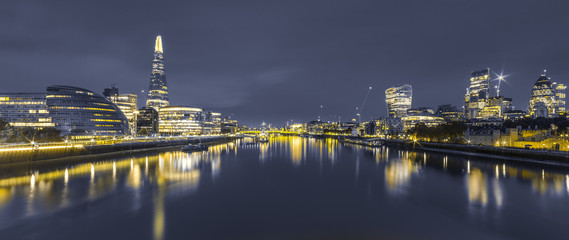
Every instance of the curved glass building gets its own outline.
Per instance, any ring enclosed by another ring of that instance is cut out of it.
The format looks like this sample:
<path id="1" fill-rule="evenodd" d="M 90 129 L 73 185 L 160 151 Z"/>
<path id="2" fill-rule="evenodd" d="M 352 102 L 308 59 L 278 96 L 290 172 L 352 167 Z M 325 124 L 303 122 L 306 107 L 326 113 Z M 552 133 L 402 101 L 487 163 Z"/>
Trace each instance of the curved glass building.
<path id="1" fill-rule="evenodd" d="M 75 87 L 55 85 L 47 87 L 46 102 L 50 117 L 56 128 L 61 131 L 61 135 L 72 135 L 78 138 L 89 138 L 97 136 L 108 136 L 125 135 L 128 131 L 129 126 L 126 117 L 116 105 L 101 95 L 85 89 Z"/>
<path id="2" fill-rule="evenodd" d="M 536 117 L 553 117 L 556 112 L 555 102 L 555 92 L 551 82 L 544 72 L 538 79 L 534 85 L 531 94 L 529 105 L 529 112 L 531 116 Z"/>
<path id="3" fill-rule="evenodd" d="M 407 116 L 407 110 L 411 108 L 412 100 L 412 86 L 408 84 L 404 84 L 398 86 L 392 87 L 385 90 L 386 100 L 388 112 L 389 117 L 398 118 Z"/>

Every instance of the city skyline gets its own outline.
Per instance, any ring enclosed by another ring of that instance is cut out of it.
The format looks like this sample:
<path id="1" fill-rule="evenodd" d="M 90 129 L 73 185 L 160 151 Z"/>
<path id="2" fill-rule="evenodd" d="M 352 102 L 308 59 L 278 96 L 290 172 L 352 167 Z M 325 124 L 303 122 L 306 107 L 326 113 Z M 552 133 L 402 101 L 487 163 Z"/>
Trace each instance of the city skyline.
<path id="1" fill-rule="evenodd" d="M 146 99 L 139 91 L 146 90 L 151 67 L 149 61 L 155 35 L 162 35 L 169 42 L 166 47 L 171 104 L 195 106 L 230 114 L 247 125 L 257 125 L 264 121 L 279 126 L 290 120 L 302 122 L 316 119 L 320 112 L 323 120 L 348 119 L 355 118 L 355 109 L 362 101 L 370 85 L 373 89 L 362 112 L 362 121 L 387 115 L 383 90 L 406 82 L 414 87 L 414 101 L 435 108 L 440 104 L 462 105 L 470 72 L 487 68 L 507 74 L 509 84 L 501 84 L 501 95 L 511 97 L 517 110 L 527 108 L 533 84 L 545 68 L 553 80 L 565 84 L 569 81 L 567 37 L 562 28 L 568 22 L 562 11 L 564 3 L 536 4 L 532 3 L 502 4 L 490 2 L 475 4 L 460 4 L 442 7 L 418 2 L 408 9 L 402 4 L 361 3 L 357 4 L 331 3 L 316 11 L 322 4 L 310 2 L 300 10 L 295 3 L 268 4 L 260 3 L 229 4 L 219 10 L 207 3 L 198 3 L 176 8 L 168 4 L 160 6 L 161 11 L 168 13 L 160 18 L 151 18 L 146 14 L 152 7 L 145 2 L 137 3 L 138 11 L 122 11 L 131 5 L 122 2 L 109 9 L 105 3 L 80 8 L 69 2 L 70 9 L 61 8 L 55 9 L 40 2 L 22 3 L 13 1 L 2 10 L 5 25 L 0 52 L 5 58 L 1 65 L 6 78 L 15 80 L 6 82 L 3 92 L 41 92 L 46 85 L 55 84 L 76 86 L 100 92 L 111 84 L 117 84 L 123 93 L 138 93 L 140 103 Z M 481 8 L 488 17 L 470 21 Z M 93 16 L 102 12 L 109 17 L 104 19 L 93 17 L 94 21 L 84 16 Z M 31 34 L 41 28 L 43 35 Z M 474 34 L 484 28 L 483 34 Z M 222 21 L 228 17 L 235 21 Z M 444 20 L 453 17 L 454 22 Z"/>

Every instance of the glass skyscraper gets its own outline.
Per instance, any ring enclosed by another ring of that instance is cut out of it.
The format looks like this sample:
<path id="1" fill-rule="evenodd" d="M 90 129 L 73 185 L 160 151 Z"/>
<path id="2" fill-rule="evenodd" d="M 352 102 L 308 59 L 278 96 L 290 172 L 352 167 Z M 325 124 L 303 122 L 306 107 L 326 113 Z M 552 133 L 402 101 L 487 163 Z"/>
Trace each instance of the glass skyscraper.
<path id="1" fill-rule="evenodd" d="M 529 103 L 529 114 L 533 117 L 552 117 L 556 116 L 558 110 L 556 105 L 557 101 L 556 96 L 557 83 L 551 83 L 549 79 L 544 72 L 538 79 L 534 85 L 532 89 L 531 95 Z M 564 108 L 565 96 L 564 92 L 560 92 L 563 97 L 558 100 L 563 103 L 563 110 Z M 564 85 L 560 88 L 564 90 Z"/>
<path id="2" fill-rule="evenodd" d="M 388 109 L 388 113 L 389 117 L 398 118 L 402 117 L 407 116 L 407 110 L 411 109 L 412 99 L 412 86 L 408 84 L 401 85 L 389 88 L 385 91 L 387 107 Z"/>
<path id="3" fill-rule="evenodd" d="M 488 68 L 486 69 L 472 72 L 470 78 L 470 84 L 465 95 L 465 114 L 466 118 L 470 119 L 477 118 L 480 111 L 486 106 L 488 98 L 490 97 L 489 89 L 490 81 L 490 69 Z"/>
<path id="4" fill-rule="evenodd" d="M 145 106 L 154 108 L 157 110 L 162 107 L 169 105 L 168 91 L 167 86 L 166 77 L 164 69 L 163 48 L 162 43 L 162 39 L 159 34 L 156 39 L 155 45 L 154 58 L 153 62 L 149 88 L 147 101 Z"/>

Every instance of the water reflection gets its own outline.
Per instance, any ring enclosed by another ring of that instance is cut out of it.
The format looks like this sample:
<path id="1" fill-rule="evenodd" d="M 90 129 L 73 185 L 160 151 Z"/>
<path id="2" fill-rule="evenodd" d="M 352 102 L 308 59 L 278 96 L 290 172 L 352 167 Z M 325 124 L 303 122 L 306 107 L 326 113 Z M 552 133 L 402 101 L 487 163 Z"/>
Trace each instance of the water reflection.
<path id="1" fill-rule="evenodd" d="M 413 175 L 418 173 L 420 169 L 420 165 L 413 159 L 416 159 L 416 152 L 405 152 L 402 154 L 400 154 L 400 158 L 396 159 L 391 159 L 385 168 L 385 181 L 387 188 L 390 193 L 401 193 L 410 182 Z"/>
<path id="2" fill-rule="evenodd" d="M 201 173 L 205 171 L 213 177 L 217 176 L 221 170 L 221 155 L 236 152 L 231 148 L 236 148 L 235 143 L 211 146 L 208 152 L 199 152 L 187 153 L 179 151 L 169 152 L 153 155 L 98 162 L 78 164 L 62 168 L 29 170 L 30 174 L 3 178 L 0 179 L 0 226 L 23 217 L 42 212 L 49 212 L 85 201 L 93 201 L 118 190 L 121 184 L 132 190 L 133 208 L 138 209 L 141 204 L 141 190 L 146 187 L 156 186 L 153 193 L 154 209 L 154 235 L 156 239 L 162 239 L 164 234 L 165 214 L 165 198 L 168 192 L 174 190 L 180 190 L 184 191 L 193 189 L 199 185 Z M 79 185 L 71 197 L 69 186 Z M 20 208 L 19 199 L 25 200 L 25 208 Z"/>
<path id="3" fill-rule="evenodd" d="M 322 179 L 327 177 L 324 187 L 336 190 L 346 181 L 350 181 L 350 186 L 366 185 L 366 190 L 374 191 L 366 196 L 380 196 L 385 199 L 404 198 L 413 195 L 421 200 L 421 194 L 439 194 L 442 199 L 453 194 L 461 196 L 452 199 L 453 203 L 470 214 L 483 213 L 496 209 L 501 215 L 517 195 L 529 197 L 535 195 L 544 199 L 569 197 L 569 175 L 565 172 L 468 157 L 397 149 L 388 147 L 374 148 L 344 143 L 334 139 L 320 139 L 272 135 L 268 143 L 257 143 L 248 138 L 232 143 L 222 144 L 210 147 L 209 151 L 188 153 L 176 151 L 90 163 L 85 163 L 48 169 L 30 169 L 23 174 L 0 178 L 0 227 L 20 218 L 41 213 L 47 213 L 86 202 L 97 200 L 117 192 L 128 195 L 129 211 L 135 212 L 151 203 L 152 219 L 152 238 L 166 240 L 168 219 L 168 196 L 183 194 L 194 195 L 196 189 L 213 179 L 222 184 L 221 176 L 227 176 L 228 169 L 253 160 L 254 166 L 246 169 L 256 170 L 256 166 L 262 166 L 260 171 L 278 171 L 273 168 L 262 168 L 270 164 L 275 164 L 285 171 L 292 169 L 299 184 L 313 184 L 314 179 L 303 175 L 316 174 Z M 511 185 L 524 191 L 515 195 L 511 193 Z M 235 161 L 238 152 L 248 157 Z M 301 188 L 293 182 L 285 186 Z M 240 167 L 239 174 L 249 174 Z M 263 179 L 250 179 L 252 184 Z M 229 160 L 232 165 L 223 165 Z M 229 176 L 248 177 L 234 174 Z"/>

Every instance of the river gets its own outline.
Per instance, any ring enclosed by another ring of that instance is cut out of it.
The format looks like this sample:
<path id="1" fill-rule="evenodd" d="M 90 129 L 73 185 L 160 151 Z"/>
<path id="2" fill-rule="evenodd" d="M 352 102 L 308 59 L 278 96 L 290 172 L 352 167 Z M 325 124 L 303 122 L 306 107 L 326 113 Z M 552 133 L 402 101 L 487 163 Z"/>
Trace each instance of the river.
<path id="1" fill-rule="evenodd" d="M 272 137 L 269 143 L 255 143 L 249 139 L 213 146 L 206 152 L 187 153 L 175 151 L 40 168 L 36 167 L 0 169 L 0 239 L 371 239 L 569 239 L 569 170 L 528 166 L 477 157 L 386 148 L 372 148 L 340 143 L 332 139 L 315 139 L 296 137 Z"/>

